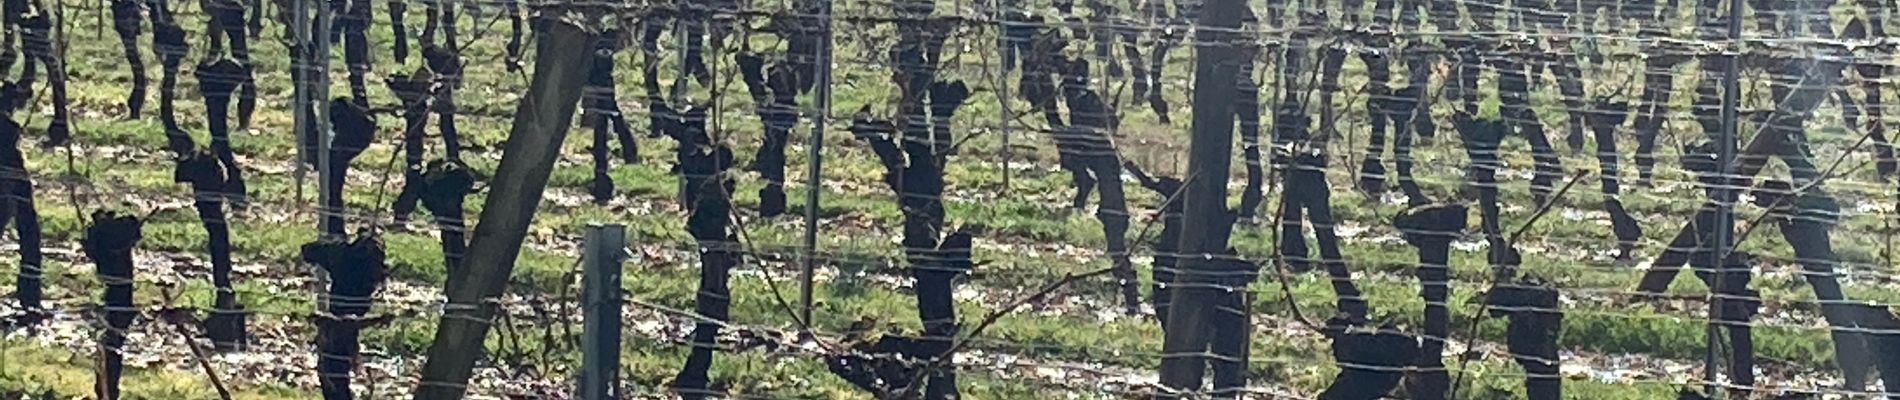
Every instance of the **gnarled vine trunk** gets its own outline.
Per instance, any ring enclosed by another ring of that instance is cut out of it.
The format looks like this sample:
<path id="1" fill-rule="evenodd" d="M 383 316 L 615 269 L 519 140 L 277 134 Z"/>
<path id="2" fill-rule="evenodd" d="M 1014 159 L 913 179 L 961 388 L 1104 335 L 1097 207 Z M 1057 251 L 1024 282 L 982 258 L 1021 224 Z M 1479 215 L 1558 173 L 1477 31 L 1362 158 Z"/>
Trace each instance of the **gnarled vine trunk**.
<path id="1" fill-rule="evenodd" d="M 34 197 L 34 182 L 26 167 L 23 152 L 18 148 L 23 128 L 9 115 L 26 97 L 21 88 L 6 84 L 0 84 L 0 106 L 8 114 L 0 117 L 0 168 L 18 173 L 0 174 L 0 215 L 0 229 L 11 222 L 18 236 L 19 268 L 14 296 L 26 312 L 25 322 L 32 323 L 50 316 L 42 303 L 44 294 L 43 281 L 42 229 Z"/>
<path id="2" fill-rule="evenodd" d="M 141 51 L 138 45 L 138 38 L 141 34 L 143 18 L 138 0 L 113 0 L 110 5 L 114 29 L 119 36 L 124 50 L 124 54 L 132 75 L 132 85 L 127 100 L 127 110 L 130 118 L 138 119 L 141 115 L 145 101 L 146 89 L 149 83 Z"/>
<path id="3" fill-rule="evenodd" d="M 222 194 L 227 178 L 214 155 L 200 151 L 194 151 L 180 156 L 174 174 L 174 182 L 190 184 L 194 198 L 194 206 L 207 233 L 207 247 L 212 263 L 212 278 L 215 291 L 211 314 L 202 324 L 205 333 L 218 351 L 238 351 L 247 347 L 246 313 L 238 298 L 231 278 L 232 266 L 231 232 L 225 211 L 225 199 Z"/>
<path id="4" fill-rule="evenodd" d="M 101 400 L 116 400 L 120 398 L 120 380 L 124 371 L 123 355 L 130 326 L 139 313 L 133 302 L 134 282 L 134 266 L 132 252 L 142 237 L 142 222 L 136 217 L 101 211 L 94 213 L 81 244 L 86 255 L 95 265 L 99 279 L 105 287 L 101 301 L 104 306 L 104 320 L 106 324 L 100 340 L 100 355 L 103 361 L 98 377 L 97 396 Z"/>
<path id="5" fill-rule="evenodd" d="M 1429 204 L 1408 209 L 1394 218 L 1394 223 L 1406 241 L 1417 249 L 1418 262 L 1415 271 L 1421 285 L 1421 296 L 1425 303 L 1424 322 L 1421 345 L 1413 366 L 1418 367 L 1407 379 L 1407 392 L 1413 399 L 1430 400 L 1441 400 L 1446 398 L 1450 383 L 1449 374 L 1444 365 L 1443 351 L 1450 336 L 1451 317 L 1447 303 L 1450 297 L 1450 268 L 1449 261 L 1450 245 L 1462 232 L 1466 225 L 1466 208 L 1459 204 Z"/>
<path id="6" fill-rule="evenodd" d="M 206 106 L 207 123 L 212 136 L 211 149 L 224 170 L 226 181 L 223 193 L 229 200 L 241 202 L 245 195 L 245 187 L 241 169 L 237 162 L 231 145 L 229 121 L 229 108 L 232 92 L 247 80 L 246 68 L 230 59 L 219 59 L 198 66 L 195 72 Z"/>
<path id="7" fill-rule="evenodd" d="M 372 234 L 364 234 L 351 241 L 323 241 L 306 244 L 301 248 L 301 258 L 326 270 L 332 278 L 327 289 L 327 310 L 317 318 L 317 368 L 322 395 L 325 400 L 349 400 L 355 398 L 351 386 L 352 374 L 360 352 L 360 336 L 363 329 L 383 321 L 379 318 L 366 318 L 373 304 L 373 297 L 386 278 L 385 252 L 379 237 Z"/>

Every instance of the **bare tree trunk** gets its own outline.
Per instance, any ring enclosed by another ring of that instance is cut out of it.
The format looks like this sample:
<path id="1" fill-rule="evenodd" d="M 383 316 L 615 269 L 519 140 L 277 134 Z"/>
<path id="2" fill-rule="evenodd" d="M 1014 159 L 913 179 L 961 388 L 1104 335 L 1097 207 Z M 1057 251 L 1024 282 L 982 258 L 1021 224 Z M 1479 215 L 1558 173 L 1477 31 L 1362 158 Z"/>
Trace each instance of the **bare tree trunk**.
<path id="1" fill-rule="evenodd" d="M 1481 229 L 1491 250 L 1489 260 L 1495 264 L 1502 259 L 1498 256 L 1508 251 L 1508 245 L 1503 237 L 1498 185 L 1496 179 L 1497 172 L 1503 168 L 1499 146 L 1507 130 L 1504 122 L 1479 120 L 1473 116 L 1460 113 L 1454 117 L 1454 124 L 1461 137 L 1470 162 L 1467 169 L 1465 186 L 1476 192 L 1481 218 Z"/>
<path id="2" fill-rule="evenodd" d="M 464 203 L 467 195 L 472 192 L 475 178 L 471 170 L 459 160 L 449 159 L 440 159 L 430 163 L 422 178 L 422 182 L 425 187 L 420 195 L 420 201 L 430 214 L 439 231 L 441 246 L 447 272 L 459 271 L 467 254 L 466 228 Z"/>
<path id="3" fill-rule="evenodd" d="M 349 215 L 342 197 L 350 163 L 365 150 L 376 134 L 376 122 L 367 109 L 359 106 L 347 98 L 339 97 L 332 100 L 329 110 L 329 117 L 334 137 L 329 148 L 329 169 L 328 180 L 323 183 L 329 192 L 335 194 L 327 198 L 327 203 L 323 205 L 323 217 L 329 221 L 326 225 L 330 230 L 328 234 L 334 237 L 344 237 L 347 233 L 345 216 Z"/>
<path id="4" fill-rule="evenodd" d="M 1888 68 L 1881 58 L 1858 58 L 1853 65 L 1864 93 L 1859 105 L 1844 87 L 1838 93 L 1844 118 L 1850 126 L 1865 129 L 1872 140 L 1876 163 L 1876 169 L 1882 178 L 1892 178 L 1900 167 L 1900 160 L 1896 160 L 1893 145 L 1886 136 L 1884 114 L 1882 82 Z M 1840 37 L 1851 40 L 1864 40 L 1869 37 L 1869 30 L 1874 31 L 1874 37 L 1886 37 L 1883 18 L 1877 4 L 1868 6 L 1868 17 L 1851 19 Z M 1861 119 L 1863 112 L 1866 117 L 1865 123 Z"/>
<path id="5" fill-rule="evenodd" d="M 1845 65 L 1826 57 L 1810 59 L 1776 59 L 1778 65 L 1773 86 L 1787 91 L 1785 96 L 1774 97 L 1788 99 L 1770 115 L 1770 121 L 1781 121 L 1789 116 L 1810 114 L 1832 91 Z M 1694 247 L 1698 223 L 1691 221 L 1680 230 L 1670 246 L 1658 255 L 1638 287 L 1639 292 L 1660 293 L 1666 289 L 1688 257 L 1687 252 Z M 1729 169 L 1731 176 L 1737 179 L 1753 178 L 1766 166 L 1769 156 L 1796 142 L 1785 130 L 1774 129 L 1752 138 L 1738 155 L 1735 162 Z M 1716 206 L 1706 203 L 1698 213 L 1712 212 Z"/>
<path id="6" fill-rule="evenodd" d="M 543 40 L 537 41 L 535 69 L 531 82 L 515 113 L 514 124 L 504 148 L 502 159 L 482 209 L 481 223 L 475 227 L 467 264 L 457 273 L 451 273 L 445 290 L 448 302 L 428 355 L 414 399 L 421 400 L 448 400 L 462 398 L 476 361 L 483 356 L 483 343 L 497 306 L 486 301 L 502 294 L 530 225 L 572 119 L 587 76 L 592 33 L 581 27 L 550 18 L 536 25 Z"/>
<path id="7" fill-rule="evenodd" d="M 1634 123 L 1638 142 L 1635 159 L 1639 175 L 1639 183 L 1650 184 L 1653 174 L 1655 146 L 1663 124 L 1667 119 L 1667 112 L 1672 94 L 1675 76 L 1674 71 L 1675 67 L 1685 61 L 1683 56 L 1673 54 L 1665 48 L 1658 46 L 1655 50 L 1656 56 L 1648 58 L 1645 62 L 1645 76 L 1640 101 L 1637 105 L 1637 109 L 1642 111 Z"/>
<path id="8" fill-rule="evenodd" d="M 222 37 L 228 38 L 230 55 L 240 68 L 229 77 L 225 78 L 238 80 L 237 118 L 239 129 L 249 129 L 256 106 L 256 84 L 254 74 L 254 64 L 251 60 L 245 23 L 245 6 L 237 0 L 209 0 L 205 11 L 209 12 L 217 31 L 206 32 L 214 38 Z"/>
<path id="9" fill-rule="evenodd" d="M 1234 121 L 1232 106 L 1237 95 L 1234 78 L 1240 69 L 1235 59 L 1242 55 L 1234 33 L 1249 12 L 1243 0 L 1208 0 L 1205 10 L 1196 10 L 1202 30 L 1197 31 L 1197 53 L 1193 93 L 1194 121 L 1186 197 L 1181 252 L 1187 254 L 1217 254 L 1226 249 L 1233 217 L 1226 205 L 1226 179 L 1229 175 Z M 1201 389 L 1207 361 L 1203 356 L 1217 336 L 1245 340 L 1251 335 L 1249 327 L 1240 325 L 1236 331 L 1216 331 L 1219 319 L 1229 314 L 1216 308 L 1245 291 L 1220 290 L 1221 266 L 1200 257 L 1185 257 L 1175 281 L 1177 286 L 1168 319 L 1160 371 L 1160 383 L 1169 389 L 1193 392 Z M 1176 398 L 1171 393 L 1157 396 L 1166 399 Z M 1216 383 L 1218 389 L 1235 382 Z"/>
<path id="10" fill-rule="evenodd" d="M 1394 110 L 1390 108 L 1395 104 L 1391 96 L 1388 84 L 1390 77 L 1389 61 L 1386 57 L 1373 53 L 1364 53 L 1361 57 L 1366 65 L 1368 80 L 1366 105 L 1370 122 L 1370 130 L 1364 156 L 1358 171 L 1357 189 L 1366 193 L 1375 195 L 1384 193 L 1387 188 L 1385 167 L 1383 159 L 1388 128 L 1387 120 L 1392 120 L 1395 127 L 1405 124 L 1409 118 L 1394 118 L 1394 114 L 1409 116 L 1412 110 Z"/>

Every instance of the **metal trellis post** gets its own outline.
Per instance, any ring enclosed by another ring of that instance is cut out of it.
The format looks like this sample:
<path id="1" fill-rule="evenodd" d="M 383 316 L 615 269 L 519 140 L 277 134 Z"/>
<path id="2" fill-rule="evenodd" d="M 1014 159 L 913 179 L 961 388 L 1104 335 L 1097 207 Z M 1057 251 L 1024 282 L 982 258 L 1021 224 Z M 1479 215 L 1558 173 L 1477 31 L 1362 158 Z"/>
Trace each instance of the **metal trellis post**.
<path id="1" fill-rule="evenodd" d="M 582 360 L 583 364 L 578 386 L 581 400 L 606 400 L 618 398 L 616 391 L 617 375 L 620 366 L 619 351 L 621 340 L 621 272 L 626 253 L 625 226 L 620 224 L 594 224 L 586 226 L 583 261 L 584 328 Z"/>
<path id="2" fill-rule="evenodd" d="M 300 204 L 304 199 L 304 187 L 308 170 L 305 161 L 309 156 L 306 152 L 311 151 L 304 146 L 303 138 L 309 136 L 309 106 L 308 63 L 310 55 L 308 0 L 296 0 L 292 7 L 291 29 L 292 33 L 292 40 L 295 45 L 292 69 L 297 71 L 297 79 L 293 84 L 295 113 L 293 113 L 294 133 L 298 144 L 296 148 L 297 156 L 292 162 L 294 166 L 293 178 L 295 182 L 295 199 Z"/>
<path id="3" fill-rule="evenodd" d="M 808 169 L 807 173 L 803 264 L 801 274 L 801 311 L 800 319 L 808 328 L 811 323 L 813 311 L 813 293 L 817 255 L 818 213 L 820 200 L 825 132 L 832 101 L 831 85 L 832 73 L 832 51 L 833 41 L 832 0 L 823 0 L 821 8 L 819 26 L 823 33 L 816 60 L 818 70 L 812 117 L 811 139 L 808 144 Z M 801 336 L 810 336 L 808 332 L 801 332 Z"/>
<path id="4" fill-rule="evenodd" d="M 1727 25 L 1730 47 L 1725 55 L 1727 59 L 1723 80 L 1723 106 L 1722 111 L 1723 127 L 1717 140 L 1717 153 L 1718 179 L 1716 185 L 1717 204 L 1712 253 L 1716 258 L 1712 260 L 1716 272 L 1709 308 L 1710 322 L 1708 326 L 1704 378 L 1708 382 L 1707 395 L 1713 398 L 1723 397 L 1716 382 L 1719 370 L 1720 332 L 1729 277 L 1731 273 L 1728 259 L 1734 227 L 1733 205 L 1737 198 L 1735 189 L 1730 184 L 1739 130 L 1738 119 L 1742 43 L 1741 38 L 1743 7 L 1741 0 L 1730 0 Z"/>
<path id="5" fill-rule="evenodd" d="M 330 48 L 331 10 L 325 3 L 313 3 L 316 10 L 315 31 L 312 36 L 307 37 L 308 43 L 314 43 L 314 68 L 305 75 L 313 86 L 308 101 L 312 102 L 317 111 L 313 122 L 318 135 L 316 160 L 319 185 L 318 213 L 319 229 L 327 239 L 343 240 L 328 233 L 337 231 L 327 225 L 329 220 L 328 215 L 343 212 L 325 208 L 337 194 L 323 182 L 330 182 L 332 173 L 329 158 L 333 135 L 328 118 L 330 114 L 328 96 L 330 68 Z"/>

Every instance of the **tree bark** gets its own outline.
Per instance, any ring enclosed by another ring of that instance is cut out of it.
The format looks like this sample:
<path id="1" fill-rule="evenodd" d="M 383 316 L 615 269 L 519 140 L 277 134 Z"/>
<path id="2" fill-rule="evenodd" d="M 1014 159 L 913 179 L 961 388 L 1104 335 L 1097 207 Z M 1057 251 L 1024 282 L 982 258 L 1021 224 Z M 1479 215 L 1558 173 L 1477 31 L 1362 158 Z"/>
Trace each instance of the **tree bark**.
<path id="1" fill-rule="evenodd" d="M 1186 187 L 1181 251 L 1186 254 L 1215 254 L 1225 250 L 1231 231 L 1232 215 L 1226 204 L 1226 179 L 1230 174 L 1234 117 L 1232 106 L 1237 96 L 1234 77 L 1240 70 L 1235 58 L 1241 55 L 1234 32 L 1249 12 L 1243 0 L 1209 0 L 1199 22 L 1205 29 L 1198 31 L 1196 64 L 1193 94 L 1193 138 L 1190 147 L 1189 180 Z M 1160 369 L 1160 383 L 1171 390 L 1195 392 L 1201 389 L 1207 360 L 1204 355 L 1216 335 L 1244 340 L 1250 336 L 1249 327 L 1240 326 L 1237 332 L 1215 332 L 1215 320 L 1225 314 L 1216 307 L 1239 292 L 1217 289 L 1221 283 L 1219 266 L 1201 257 L 1186 257 L 1181 264 L 1182 273 L 1175 278 L 1177 289 L 1173 293 L 1173 309 L 1169 313 Z M 1156 398 L 1172 399 L 1177 396 L 1165 393 Z"/>
<path id="2" fill-rule="evenodd" d="M 482 357 L 484 341 L 497 306 L 487 301 L 502 294 L 557 158 L 587 77 L 591 34 L 585 28 L 550 17 L 536 25 L 543 40 L 537 41 L 535 72 L 525 96 L 518 104 L 509 138 L 482 210 L 481 223 L 475 227 L 468 260 L 461 273 L 451 273 L 445 290 L 448 302 L 422 372 L 415 400 L 448 400 L 462 398 L 476 361 Z"/>
<path id="3" fill-rule="evenodd" d="M 1443 363 L 1443 351 L 1450 334 L 1451 317 L 1447 303 L 1450 296 L 1450 269 L 1449 260 L 1450 244 L 1463 233 L 1466 223 L 1466 208 L 1459 204 L 1429 204 L 1408 209 L 1394 218 L 1394 223 L 1406 241 L 1417 249 L 1418 261 L 1415 271 L 1421 285 L 1421 296 L 1425 303 L 1422 341 L 1414 366 L 1418 368 L 1407 379 L 1407 392 L 1413 399 L 1430 400 L 1442 400 L 1446 398 L 1450 383 L 1449 374 Z"/>

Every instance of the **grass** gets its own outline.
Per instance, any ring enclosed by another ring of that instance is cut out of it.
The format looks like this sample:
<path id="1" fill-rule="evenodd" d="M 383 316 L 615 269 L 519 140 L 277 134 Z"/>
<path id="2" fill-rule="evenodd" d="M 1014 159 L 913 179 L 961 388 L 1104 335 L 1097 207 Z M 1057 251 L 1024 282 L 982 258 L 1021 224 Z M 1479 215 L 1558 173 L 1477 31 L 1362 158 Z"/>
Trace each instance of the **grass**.
<path id="1" fill-rule="evenodd" d="M 992 312 L 1002 296 L 1020 295 L 1064 275 L 1102 268 L 1103 231 L 1090 215 L 1060 208 L 1069 191 L 1066 174 L 1052 169 L 1053 150 L 1039 138 L 1016 136 L 1012 145 L 1039 147 L 1012 155 L 1019 164 L 1003 167 L 1004 137 L 996 126 L 1002 112 L 992 93 L 982 93 L 959 114 L 960 135 L 973 137 L 946 173 L 950 223 L 979 234 L 978 260 L 992 261 L 964 284 L 985 297 L 961 299 L 958 312 L 967 320 Z M 901 216 L 878 179 L 882 168 L 834 122 L 826 147 L 822 249 L 844 257 L 826 264 L 840 274 L 813 287 L 819 305 L 812 325 L 821 332 L 839 332 L 866 316 L 900 329 L 917 329 L 913 299 L 907 289 L 877 282 L 877 277 L 903 273 L 895 238 Z M 315 238 L 310 200 L 315 186 L 302 186 L 283 171 L 295 164 L 284 53 L 273 26 L 256 47 L 263 85 L 256 129 L 235 135 L 233 145 L 246 157 L 251 195 L 260 208 L 235 219 L 235 248 L 239 262 L 295 266 L 298 246 Z M 612 172 L 624 202 L 609 208 L 570 203 L 592 178 L 580 129 L 549 183 L 554 193 L 530 234 L 535 243 L 571 241 L 588 221 L 627 223 L 630 242 L 644 249 L 678 248 L 690 243 L 674 200 L 678 182 L 669 174 L 671 142 L 643 138 L 641 165 L 616 165 Z M 973 349 L 1040 360 L 1142 369 L 1156 366 L 1161 332 L 1144 318 L 1098 319 L 1092 308 L 1113 308 L 1112 282 L 1094 281 L 1063 291 L 1085 303 L 1048 305 L 1002 318 Z M 170 165 L 157 155 L 89 154 L 71 160 L 88 182 L 76 196 L 54 178 L 69 168 L 65 153 L 28 153 L 49 243 L 70 243 L 79 237 L 81 212 L 102 206 L 149 210 L 156 204 L 114 204 L 126 198 L 186 201 L 188 192 L 170 181 Z M 126 149 L 157 154 L 165 139 L 155 119 L 129 120 L 118 117 L 129 78 L 113 37 L 93 38 L 91 18 L 75 18 L 69 57 L 77 139 L 84 149 Z M 1694 361 L 1703 349 L 1702 322 L 1648 307 L 1586 302 L 1570 306 L 1562 344 L 1570 350 Z M 471 70 L 457 100 L 465 114 L 457 123 L 473 149 L 468 160 L 480 175 L 492 173 L 523 78 L 495 67 L 503 38 L 486 38 L 464 52 Z M 720 389 L 750 396 L 816 398 L 863 397 L 809 356 L 755 351 L 718 356 L 713 377 Z M 1345 251 L 1380 317 L 1415 326 L 1422 306 L 1409 279 L 1410 247 L 1363 239 L 1348 241 Z M 67 398 L 91 393 L 90 355 L 9 339 L 0 390 L 53 391 Z M 1255 380 L 1313 393 L 1332 381 L 1326 342 L 1314 335 L 1258 334 L 1253 341 Z M 1346 132 L 1330 175 L 1338 218 L 1372 229 L 1365 237 L 1392 232 L 1384 220 L 1400 209 L 1347 190 L 1363 142 L 1361 102 L 1349 93 L 1340 99 Z M 886 114 L 891 94 L 885 72 L 870 65 L 889 27 L 851 27 L 870 34 L 842 38 L 835 111 L 843 115 L 864 105 Z M 1168 164 L 1185 159 L 1186 107 L 1177 107 L 1175 124 L 1160 124 L 1143 108 L 1130 105 L 1119 138 L 1125 156 L 1155 170 L 1179 173 Z M 693 258 L 664 255 L 633 259 L 623 280 L 633 299 L 688 310 L 698 280 Z M 1699 203 L 1694 189 L 1669 187 L 1690 178 L 1675 168 L 1661 169 L 1661 189 L 1630 188 L 1622 200 L 1643 219 L 1652 253 Z M 383 137 L 357 161 L 345 199 L 351 210 L 383 210 L 394 195 L 392 166 L 400 120 L 382 118 Z M 1596 260 L 1529 254 L 1524 266 L 1572 290 L 1629 290 L 1640 271 Z M 677 337 L 635 337 L 622 346 L 623 375 L 634 388 L 663 388 L 685 356 Z M 426 230 L 385 235 L 395 279 L 428 285 L 446 280 L 435 238 Z M 794 322 L 766 293 L 796 286 L 742 273 L 732 281 L 734 323 L 790 330 Z M 1824 369 L 1832 355 L 1824 331 L 1788 328 L 1757 329 L 1757 348 L 1763 357 Z M 571 251 L 530 246 L 516 263 L 514 291 L 563 294 L 575 263 Z M 1844 260 L 1892 273 L 1885 251 L 1886 214 L 1874 213 L 1847 218 L 1834 242 Z M 961 387 L 969 398 L 1033 398 L 1062 395 L 1115 397 L 1113 393 L 1068 390 L 1028 379 L 977 372 L 966 374 Z M 1553 216 L 1532 225 L 1527 245 L 1600 251 L 1611 245 L 1605 225 Z M 206 246 L 199 223 L 188 210 L 153 213 L 141 248 L 194 255 Z M 416 355 L 427 349 L 434 323 L 427 313 L 391 306 L 403 319 L 365 335 L 365 346 L 391 354 Z M 127 377 L 126 392 L 146 398 L 207 398 L 211 393 L 196 372 L 140 368 Z M 739 82 L 721 82 L 719 129 L 747 162 L 760 129 Z M 1453 137 L 1420 145 L 1421 178 L 1428 193 L 1443 196 L 1455 192 L 1464 155 Z M 1487 274 L 1482 251 L 1456 251 L 1455 331 L 1462 335 L 1477 320 L 1472 302 Z M 579 364 L 572 347 L 528 334 L 516 345 L 490 337 L 491 354 L 552 352 L 539 372 L 557 376 Z M 1668 396 L 1673 386 L 1572 379 L 1567 390 L 1579 399 L 1650 399 Z M 1518 388 L 1517 366 L 1495 358 L 1473 362 L 1469 398 L 1497 398 Z M 239 284 L 250 306 L 261 313 L 298 313 L 312 309 L 308 296 L 254 283 Z M 749 219 L 746 239 L 758 249 L 789 248 L 801 242 L 802 227 L 796 219 Z M 1292 298 L 1309 319 L 1330 312 L 1333 292 L 1322 277 L 1297 274 L 1290 283 Z M 54 263 L 54 298 L 90 298 L 99 287 L 84 267 Z M 1847 203 L 1886 202 L 1888 194 L 1868 171 L 1858 171 L 1832 187 Z M 1284 321 L 1292 311 L 1271 279 L 1253 285 L 1255 312 Z M 1840 152 L 1852 139 L 1833 117 L 1821 117 L 1811 137 L 1819 153 Z M 1270 254 L 1272 233 L 1258 225 L 1242 225 L 1232 244 L 1246 255 Z M 1529 195 L 1515 179 L 1505 178 L 1506 226 L 1516 226 L 1529 214 Z M 1177 49 L 1169 63 L 1170 102 L 1185 105 L 1189 50 Z M 196 82 L 181 78 L 183 123 L 205 143 L 202 106 L 190 93 Z M 1784 261 L 1792 255 L 1772 228 L 1756 233 L 1743 247 Z M 991 89 L 980 53 L 959 58 L 950 74 Z M 1847 284 L 1854 299 L 1900 302 L 1890 287 L 1871 279 Z M 1759 287 L 1770 299 L 1812 300 L 1803 284 L 1762 279 Z M 1553 133 L 1566 122 L 1561 103 L 1546 89 L 1533 99 Z M 313 393 L 267 385 L 240 387 L 243 398 L 308 398 Z M 619 86 L 623 100 L 638 97 L 637 63 L 622 60 Z M 1601 196 L 1581 187 L 1559 204 L 1566 209 L 1595 210 Z M 788 172 L 805 171 L 806 124 L 794 138 Z M 754 206 L 761 181 L 747 175 L 736 194 L 742 210 Z M 1507 162 L 1519 169 L 1530 164 L 1526 145 L 1510 139 Z M 1486 319 L 1478 331 L 1483 339 L 1502 341 L 1503 322 Z M 203 282 L 189 282 L 186 301 L 202 304 L 210 291 Z M 1347 62 L 1346 88 L 1365 84 L 1357 60 Z M 1679 116 L 1668 134 L 1685 142 L 1701 135 L 1680 129 L 1691 125 Z M 1706 292 L 1694 279 L 1682 279 L 1672 291 L 1685 295 Z M 1150 207 L 1160 200 L 1143 190 L 1130 190 L 1135 206 Z M 395 101 L 386 89 L 372 85 L 372 98 L 380 105 Z M 1567 155 L 1566 167 L 1589 170 L 1595 161 Z M 375 29 L 371 41 L 390 44 L 388 29 Z M 644 126 L 643 110 L 629 103 L 635 126 Z M 971 37 L 957 40 L 982 49 L 990 39 Z M 469 200 L 471 217 L 480 212 L 482 192 Z M 781 263 L 760 261 L 744 269 L 782 268 Z M 697 87 L 690 98 L 707 100 L 713 92 Z M 141 301 L 157 299 L 156 288 L 140 291 Z M 801 200 L 805 187 L 795 184 L 788 197 Z M 396 69 L 386 62 L 376 66 L 379 77 Z M 35 115 L 28 125 L 43 128 L 46 118 Z M 332 82 L 346 82 L 339 64 Z"/>

